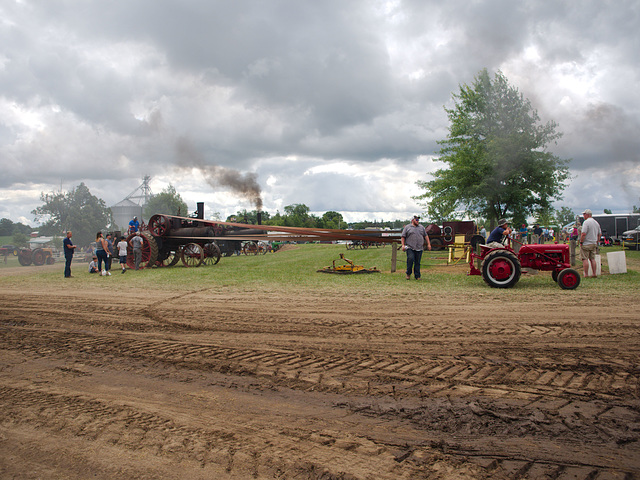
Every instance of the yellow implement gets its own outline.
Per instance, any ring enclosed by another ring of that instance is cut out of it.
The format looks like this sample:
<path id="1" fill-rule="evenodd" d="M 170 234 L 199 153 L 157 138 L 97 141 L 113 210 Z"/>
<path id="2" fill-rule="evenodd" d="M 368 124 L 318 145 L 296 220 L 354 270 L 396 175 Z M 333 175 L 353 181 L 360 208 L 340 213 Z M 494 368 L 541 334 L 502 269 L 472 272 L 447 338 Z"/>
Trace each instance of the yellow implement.
<path id="1" fill-rule="evenodd" d="M 336 267 L 336 260 L 334 260 L 332 266 L 325 267 L 324 269 L 318 270 L 318 272 L 323 273 L 352 274 L 373 273 L 381 273 L 375 266 L 371 269 L 367 269 L 363 266 L 359 265 L 355 265 L 354 262 L 344 257 L 344 254 L 340 253 L 340 259 L 344 260 L 347 264 L 337 265 Z"/>

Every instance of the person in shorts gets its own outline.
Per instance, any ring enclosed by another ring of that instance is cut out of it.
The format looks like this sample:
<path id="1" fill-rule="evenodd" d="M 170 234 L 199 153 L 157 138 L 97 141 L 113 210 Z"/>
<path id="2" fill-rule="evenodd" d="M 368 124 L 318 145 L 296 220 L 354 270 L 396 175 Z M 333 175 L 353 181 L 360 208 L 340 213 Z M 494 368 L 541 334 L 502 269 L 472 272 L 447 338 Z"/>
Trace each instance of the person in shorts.
<path id="1" fill-rule="evenodd" d="M 583 262 L 583 269 L 585 278 L 589 277 L 589 265 L 591 265 L 592 277 L 597 277 L 597 269 L 596 258 L 597 250 L 602 231 L 598 222 L 592 218 L 592 212 L 590 209 L 586 209 L 583 213 L 584 221 L 582 225 L 582 232 L 580 236 L 580 243 L 581 259 Z"/>
<path id="2" fill-rule="evenodd" d="M 121 236 L 120 240 L 117 245 L 120 265 L 122 269 L 122 274 L 124 274 L 126 270 L 127 256 L 127 243 L 124 236 Z"/>

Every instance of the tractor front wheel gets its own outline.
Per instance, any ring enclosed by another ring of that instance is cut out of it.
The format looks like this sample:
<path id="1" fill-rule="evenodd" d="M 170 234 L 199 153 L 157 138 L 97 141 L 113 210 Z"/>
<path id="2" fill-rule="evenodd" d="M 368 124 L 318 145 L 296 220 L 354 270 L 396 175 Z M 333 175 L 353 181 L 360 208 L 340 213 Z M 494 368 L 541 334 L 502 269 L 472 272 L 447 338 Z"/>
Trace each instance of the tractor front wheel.
<path id="1" fill-rule="evenodd" d="M 512 287 L 518 282 L 521 275 L 521 265 L 516 255 L 505 249 L 500 249 L 488 253 L 482 263 L 482 275 L 485 282 L 490 286 L 494 288 L 508 288 Z"/>
<path id="2" fill-rule="evenodd" d="M 563 289 L 571 290 L 575 289 L 579 286 L 580 282 L 580 275 L 576 270 L 567 268 L 559 272 L 557 278 L 557 282 L 559 286 Z"/>

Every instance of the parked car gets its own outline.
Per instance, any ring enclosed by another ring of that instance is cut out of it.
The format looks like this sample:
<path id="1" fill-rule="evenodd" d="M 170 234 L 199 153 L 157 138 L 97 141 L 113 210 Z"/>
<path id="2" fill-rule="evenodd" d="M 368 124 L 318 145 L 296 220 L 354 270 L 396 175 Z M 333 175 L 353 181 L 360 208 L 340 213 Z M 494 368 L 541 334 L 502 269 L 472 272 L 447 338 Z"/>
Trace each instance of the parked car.
<path id="1" fill-rule="evenodd" d="M 625 246 L 632 250 L 638 250 L 640 241 L 640 225 L 634 229 L 623 232 L 621 237 L 623 242 Z"/>

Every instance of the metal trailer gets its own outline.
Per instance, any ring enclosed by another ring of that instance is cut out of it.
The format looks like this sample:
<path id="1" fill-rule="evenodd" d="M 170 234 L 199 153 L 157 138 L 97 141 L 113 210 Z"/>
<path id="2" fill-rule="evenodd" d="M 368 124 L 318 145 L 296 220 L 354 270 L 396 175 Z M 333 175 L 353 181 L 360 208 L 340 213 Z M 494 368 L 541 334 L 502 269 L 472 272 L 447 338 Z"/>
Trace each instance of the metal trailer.
<path id="1" fill-rule="evenodd" d="M 604 237 L 610 238 L 613 243 L 618 244 L 622 242 L 623 233 L 630 230 L 634 229 L 640 225 L 640 213 L 636 213 L 632 214 L 598 214 L 592 216 L 600 225 Z M 582 215 L 578 217 L 580 224 L 584 224 L 584 218 Z"/>

